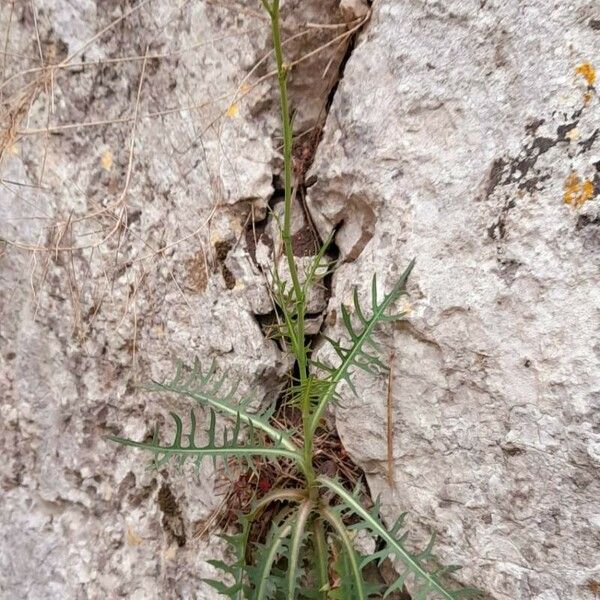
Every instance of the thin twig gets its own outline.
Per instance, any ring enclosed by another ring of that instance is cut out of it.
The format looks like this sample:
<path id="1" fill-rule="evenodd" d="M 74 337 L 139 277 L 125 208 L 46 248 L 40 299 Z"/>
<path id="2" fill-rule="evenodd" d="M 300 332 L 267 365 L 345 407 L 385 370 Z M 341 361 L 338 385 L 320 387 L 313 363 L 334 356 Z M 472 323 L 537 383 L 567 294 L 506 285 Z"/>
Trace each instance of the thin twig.
<path id="1" fill-rule="evenodd" d="M 12 75 L 0 84 L 0 90 L 7 86 L 10 82 L 16 78 L 37 73 L 42 73 L 50 69 L 54 73 L 70 70 L 81 70 L 85 67 L 91 67 L 102 66 L 127 62 L 136 62 L 145 60 L 157 60 L 169 58 L 174 58 L 195 50 L 201 47 L 214 45 L 216 42 L 239 37 L 256 33 L 258 29 L 251 29 L 244 32 L 238 32 L 217 37 L 190 45 L 180 49 L 162 53 L 156 53 L 145 55 L 136 55 L 84 61 L 73 63 L 65 63 L 64 61 L 60 63 L 26 69 Z"/>
<path id="2" fill-rule="evenodd" d="M 394 460 L 393 456 L 394 450 L 394 438 L 393 415 L 393 363 L 395 354 L 393 350 L 391 350 L 389 358 L 389 369 L 387 393 L 387 417 L 386 421 L 387 437 L 387 479 L 388 483 L 391 487 L 395 487 Z"/>
<path id="3" fill-rule="evenodd" d="M 14 0 L 11 3 L 6 32 L 6 36 L 4 46 L 2 65 L 2 78 L 5 78 L 7 59 L 8 56 L 14 56 L 15 53 L 8 53 L 8 47 L 10 36 L 10 32 L 14 10 L 15 5 Z M 0 98 L 2 97 L 0 94 Z M 1 91 L 1 85 L 0 88 Z"/>
<path id="4" fill-rule="evenodd" d="M 134 117 L 124 117 L 115 119 L 107 119 L 76 123 L 69 123 L 48 128 L 35 128 L 17 129 L 16 134 L 23 136 L 37 135 L 46 132 L 55 133 L 81 128 L 120 124 L 132 121 Z M 208 107 L 232 98 L 232 93 L 228 92 L 209 101 L 157 111 L 139 115 L 139 119 L 153 118 L 183 112 L 189 112 Z M 370 17 L 370 12 L 357 25 L 294 61 L 286 64 L 288 71 L 329 47 L 353 35 Z M 277 75 L 277 69 L 273 69 L 245 88 L 237 98 L 238 102 L 265 81 Z M 223 117 L 228 112 L 226 107 L 215 121 Z M 215 122 L 211 122 L 208 128 Z"/>

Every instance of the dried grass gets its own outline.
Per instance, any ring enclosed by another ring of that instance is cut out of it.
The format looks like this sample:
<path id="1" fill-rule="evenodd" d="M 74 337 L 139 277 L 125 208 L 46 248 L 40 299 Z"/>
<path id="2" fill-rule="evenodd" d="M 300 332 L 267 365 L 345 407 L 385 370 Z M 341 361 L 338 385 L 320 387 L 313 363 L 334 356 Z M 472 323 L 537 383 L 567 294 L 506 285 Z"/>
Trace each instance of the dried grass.
<path id="1" fill-rule="evenodd" d="M 186 234 L 156 247 L 130 227 L 127 199 L 134 174 L 136 134 L 141 122 L 171 115 L 182 115 L 211 107 L 222 107 L 215 118 L 198 133 L 198 137 L 215 128 L 226 115 L 231 106 L 238 105 L 263 84 L 277 75 L 275 68 L 258 77 L 256 73 L 272 58 L 272 50 L 265 53 L 239 82 L 234 90 L 222 93 L 215 90 L 214 97 L 197 102 L 146 112 L 141 111 L 146 71 L 149 61 L 170 60 L 241 34 L 235 33 L 164 52 L 150 52 L 148 48 L 140 55 L 110 57 L 102 60 L 76 60 L 103 36 L 148 6 L 152 0 L 142 0 L 101 29 L 60 62 L 53 63 L 44 55 L 35 2 L 31 0 L 37 56 L 10 52 L 11 23 L 14 17 L 15 2 L 11 3 L 2 52 L 0 91 L 0 170 L 13 147 L 23 140 L 40 140 L 38 147 L 41 153 L 40 167 L 36 183 L 0 178 L 0 185 L 20 200 L 19 188 L 33 188 L 46 193 L 62 192 L 45 185 L 49 144 L 52 135 L 64 135 L 102 127 L 130 125 L 127 164 L 120 191 L 105 206 L 88 198 L 89 211 L 78 215 L 71 210 L 60 220 L 42 214 L 27 218 L 38 219 L 43 223 L 37 243 L 18 239 L 1 239 L 3 246 L 30 253 L 30 283 L 35 304 L 34 319 L 41 308 L 42 291 L 46 283 L 52 261 L 61 257 L 69 293 L 75 337 L 83 343 L 87 338 L 84 316 L 89 330 L 108 296 L 113 296 L 119 256 L 127 236 L 145 249 L 130 260 L 132 291 L 127 295 L 116 330 L 130 317 L 133 329 L 133 339 L 130 343 L 132 367 L 137 363 L 138 297 L 150 271 L 160 264 L 166 267 L 173 284 L 191 312 L 192 308 L 166 257 L 167 252 L 180 245 L 195 240 L 203 245 L 202 238 L 220 206 L 216 199 L 208 216 L 195 228 Z M 121 67 L 141 63 L 134 102 L 125 116 L 59 124 L 55 98 L 56 81 L 68 72 L 112 66 Z M 204 526 L 204 532 L 231 524 L 234 512 L 247 508 L 249 502 L 274 486 L 282 487 L 293 486 L 298 478 L 291 464 L 261 461 L 251 471 L 237 474 L 237 478 L 223 490 L 222 505 Z M 325 31 L 333 32 L 331 39 L 290 62 L 288 68 L 293 68 L 328 50 L 334 52 L 349 41 L 368 19 L 369 15 L 351 23 L 306 23 L 302 31 L 290 32 L 283 45 Z M 337 472 L 351 488 L 361 479 L 361 472 L 349 460 L 335 432 L 321 429 L 315 438 L 316 466 L 324 472 Z M 84 251 L 89 252 L 88 263 L 97 258 L 102 265 L 103 282 L 93 282 L 95 299 L 87 312 L 83 307 L 84 286 L 89 285 L 90 276 L 78 279 L 74 258 Z M 262 25 L 247 30 L 244 35 L 251 35 L 264 30 L 265 15 L 261 12 L 243 9 L 231 2 L 208 0 L 228 10 L 242 11 L 260 20 Z M 44 103 L 44 127 L 30 127 L 28 122 L 34 105 L 41 98 Z M 292 426 L 295 416 L 289 409 L 282 409 L 274 418 L 284 427 Z M 39 62 L 39 66 L 27 66 L 6 77 L 8 67 L 20 62 Z M 317 124 L 303 135 L 312 135 L 321 126 Z M 69 182 L 84 198 L 86 194 L 73 182 Z M 326 77 L 331 65 L 332 57 L 321 76 Z M 185 0 L 177 10 L 182 10 L 190 0 Z M 106 254 L 112 255 L 112 264 Z"/>

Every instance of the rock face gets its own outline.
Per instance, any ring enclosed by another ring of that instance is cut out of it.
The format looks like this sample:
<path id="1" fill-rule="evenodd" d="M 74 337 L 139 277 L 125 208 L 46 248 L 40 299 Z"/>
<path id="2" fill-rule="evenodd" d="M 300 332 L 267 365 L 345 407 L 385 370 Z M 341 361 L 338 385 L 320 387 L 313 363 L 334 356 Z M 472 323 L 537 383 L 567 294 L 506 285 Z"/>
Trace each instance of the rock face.
<path id="1" fill-rule="evenodd" d="M 174 359 L 198 356 L 243 379 L 260 400 L 277 394 L 288 365 L 273 341 L 264 337 L 254 313 L 269 312 L 269 298 L 249 251 L 247 224 L 264 216 L 279 166 L 277 105 L 270 63 L 260 62 L 270 50 L 270 29 L 259 2 L 129 2 L 49 0 L 35 3 L 0 2 L 0 113 L 2 162 L 0 168 L 0 309 L 1 475 L 0 596 L 27 598 L 215 598 L 215 593 L 200 578 L 217 575 L 205 561 L 220 553 L 219 540 L 195 537 L 223 499 L 214 494 L 214 472 L 146 473 L 146 457 L 105 442 L 102 436 L 112 433 L 143 439 L 172 407 L 187 414 L 185 402 L 141 393 L 136 384 L 172 374 Z M 321 115 L 345 48 L 340 39 L 296 66 L 290 87 L 299 127 L 312 127 Z M 287 2 L 283 13 L 285 37 L 304 32 L 286 47 L 290 60 L 299 59 L 340 34 L 337 1 Z"/>
<path id="2" fill-rule="evenodd" d="M 598 586 L 600 468 L 600 134 L 600 104 L 595 67 L 600 55 L 599 17 L 595 3 L 501 2 L 491 1 L 377 2 L 369 27 L 356 46 L 338 88 L 311 174 L 319 178 L 310 191 L 309 204 L 318 227 L 324 234 L 339 226 L 336 241 L 346 262 L 335 272 L 330 309 L 351 301 L 351 287 L 355 282 L 365 297 L 374 271 L 388 288 L 413 256 L 418 260 L 410 285 L 412 308 L 408 322 L 382 335 L 391 357 L 391 381 L 358 379 L 358 398 L 348 392 L 335 416 L 342 440 L 355 460 L 366 470 L 372 493 L 382 495 L 384 511 L 390 518 L 407 509 L 418 527 L 439 532 L 438 553 L 446 560 L 466 566 L 459 576 L 499 600 L 593 598 Z M 386 477 L 386 401 L 389 384 L 393 406 L 393 482 Z M 328 334 L 335 338 L 342 329 L 331 311 Z"/>
<path id="3" fill-rule="evenodd" d="M 269 27 L 258 2 L 169 1 L 143 0 L 136 2 L 50 0 L 0 3 L 0 390 L 1 495 L 0 596 L 24 598 L 216 598 L 201 578 L 216 575 L 206 561 L 223 552 L 217 538 L 199 538 L 219 504 L 213 470 L 147 473 L 143 457 L 103 441 L 109 432 L 142 439 L 165 420 L 165 409 L 188 410 L 182 401 L 140 393 L 137 383 L 170 375 L 174 358 L 200 356 L 241 377 L 260 401 L 278 393 L 288 361 L 260 330 L 272 309 L 264 284 L 276 237 L 271 224 L 263 222 L 269 202 L 277 212 L 277 176 L 280 166 L 275 86 L 264 58 L 270 47 Z M 315 224 L 324 236 L 334 228 L 342 262 L 334 277 L 325 334 L 339 336 L 338 305 L 351 300 L 352 283 L 366 296 L 373 272 L 388 288 L 413 256 L 418 260 L 411 282 L 410 320 L 381 334 L 391 363 L 391 378 L 357 379 L 358 399 L 346 392 L 335 419 L 345 446 L 366 472 L 373 493 L 381 495 L 386 516 L 409 510 L 416 539 L 436 530 L 442 559 L 466 566 L 459 576 L 499 600 L 592 600 L 599 584 L 600 328 L 600 102 L 596 89 L 600 42 L 600 17 L 594 2 L 463 0 L 377 1 L 338 86 L 312 171 L 309 204 Z M 346 47 L 342 33 L 368 10 L 363 1 L 295 0 L 284 4 L 286 55 L 295 64 L 290 87 L 297 118 L 296 163 L 308 165 Z M 293 238 L 299 256 L 312 253 L 308 219 L 298 210 Z M 317 333 L 328 294 L 311 297 L 312 331 Z M 392 457 L 387 461 L 387 398 L 392 407 Z"/>

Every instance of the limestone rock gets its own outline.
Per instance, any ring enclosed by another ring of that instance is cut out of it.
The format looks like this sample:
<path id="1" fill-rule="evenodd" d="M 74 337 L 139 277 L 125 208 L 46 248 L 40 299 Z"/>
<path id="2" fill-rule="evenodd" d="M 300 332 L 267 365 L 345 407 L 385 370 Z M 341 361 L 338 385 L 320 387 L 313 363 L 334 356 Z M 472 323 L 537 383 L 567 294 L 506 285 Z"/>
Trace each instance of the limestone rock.
<path id="1" fill-rule="evenodd" d="M 363 0 L 341 0 L 340 5 L 340 10 L 342 14 L 347 21 L 351 22 L 357 19 L 361 19 L 366 17 L 369 11 L 369 5 Z"/>
<path id="2" fill-rule="evenodd" d="M 137 383 L 172 375 L 175 358 L 215 360 L 221 369 L 243 378 L 243 386 L 254 389 L 258 401 L 277 395 L 289 363 L 273 341 L 265 338 L 254 314 L 260 312 L 243 285 L 243 273 L 234 272 L 235 256 L 250 256 L 246 236 L 250 215 L 265 216 L 280 158 L 276 141 L 279 134 L 275 80 L 267 75 L 273 64 L 260 62 L 270 50 L 270 28 L 258 2 L 162 1 L 119 2 L 52 0 L 34 3 L 0 2 L 0 152 L 0 386 L 2 393 L 0 444 L 4 458 L 0 467 L 1 489 L 0 596 L 26 598 L 216 598 L 215 592 L 200 580 L 217 574 L 205 561 L 223 551 L 217 539 L 195 537 L 223 499 L 215 495 L 213 471 L 147 473 L 147 458 L 103 440 L 110 433 L 144 439 L 172 407 L 186 414 L 190 406 L 179 399 L 141 393 Z M 295 65 L 291 80 L 293 106 L 298 109 L 298 126 L 311 127 L 322 112 L 345 47 L 337 42 Z M 298 60 L 339 33 L 326 25 L 340 22 L 337 1 L 312 1 L 284 5 L 285 36 L 304 31 L 287 49 L 290 61 Z M 323 72 L 329 64 L 331 77 L 309 87 L 315 71 Z M 258 286 L 256 303 L 268 298 L 264 287 Z"/>
<path id="3" fill-rule="evenodd" d="M 373 272 L 388 289 L 413 256 L 418 260 L 410 284 L 412 311 L 406 324 L 384 331 L 381 338 L 391 356 L 395 486 L 386 481 L 386 377 L 374 382 L 357 375 L 358 398 L 346 392 L 336 422 L 344 445 L 366 471 L 373 496 L 381 493 L 386 516 L 409 510 L 418 540 L 431 530 L 438 532 L 438 552 L 445 561 L 465 565 L 459 579 L 482 588 L 496 600 L 593 598 L 593 583 L 599 580 L 598 462 L 600 391 L 600 224 L 598 219 L 600 199 L 600 103 L 596 88 L 600 38 L 592 3 L 461 1 L 404 3 L 383 0 L 375 4 L 372 19 L 347 63 L 311 173 L 319 179 L 310 191 L 309 206 L 323 235 L 338 225 L 337 244 L 346 263 L 335 273 L 330 310 L 350 301 L 353 282 L 365 299 Z M 327 335 L 340 335 L 339 309 Z"/>

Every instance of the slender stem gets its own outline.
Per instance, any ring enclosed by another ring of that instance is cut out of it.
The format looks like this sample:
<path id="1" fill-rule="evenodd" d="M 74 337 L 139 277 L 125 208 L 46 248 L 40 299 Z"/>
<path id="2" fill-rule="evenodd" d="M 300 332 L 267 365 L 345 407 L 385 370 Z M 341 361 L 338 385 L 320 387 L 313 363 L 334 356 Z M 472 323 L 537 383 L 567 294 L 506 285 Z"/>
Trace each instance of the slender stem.
<path id="1" fill-rule="evenodd" d="M 348 560 L 352 574 L 354 586 L 354 597 L 358 600 L 366 600 L 367 596 L 364 587 L 362 574 L 357 554 L 353 546 L 352 541 L 347 530 L 338 514 L 327 508 L 323 508 L 321 511 L 322 516 L 331 524 L 336 534 L 344 549 L 345 558 Z"/>
<path id="2" fill-rule="evenodd" d="M 313 545 L 315 556 L 316 577 L 317 581 L 318 589 L 324 591 L 319 593 L 320 600 L 326 600 L 327 596 L 327 587 L 329 583 L 328 567 L 329 561 L 329 556 L 322 519 L 315 518 L 312 524 L 313 538 Z"/>
<path id="3" fill-rule="evenodd" d="M 305 323 L 306 299 L 303 287 L 300 282 L 297 266 L 293 251 L 291 235 L 292 201 L 292 145 L 293 135 L 287 91 L 287 79 L 289 68 L 284 61 L 280 33 L 280 19 L 279 0 L 274 0 L 270 6 L 267 0 L 263 0 L 263 4 L 270 15 L 274 50 L 277 67 L 280 98 L 280 105 L 283 130 L 284 178 L 284 220 L 281 234 L 286 258 L 291 278 L 295 308 L 294 335 L 296 342 L 294 350 L 298 365 L 301 394 L 301 406 L 304 434 L 304 464 L 308 487 L 316 493 L 314 468 L 312 462 L 313 448 L 311 428 L 311 411 L 310 394 L 306 384 L 308 376 L 308 362 L 305 335 Z"/>
<path id="4" fill-rule="evenodd" d="M 280 32 L 279 0 L 274 0 L 270 13 L 271 19 L 274 50 L 277 66 L 280 97 L 280 105 L 283 130 L 284 152 L 284 222 L 282 230 L 282 237 L 284 245 L 284 249 L 292 281 L 296 302 L 303 301 L 304 296 L 298 273 L 291 240 L 292 187 L 292 144 L 293 134 L 288 102 L 287 87 L 288 65 L 284 63 Z M 304 315 L 298 313 L 299 317 Z"/>

